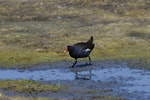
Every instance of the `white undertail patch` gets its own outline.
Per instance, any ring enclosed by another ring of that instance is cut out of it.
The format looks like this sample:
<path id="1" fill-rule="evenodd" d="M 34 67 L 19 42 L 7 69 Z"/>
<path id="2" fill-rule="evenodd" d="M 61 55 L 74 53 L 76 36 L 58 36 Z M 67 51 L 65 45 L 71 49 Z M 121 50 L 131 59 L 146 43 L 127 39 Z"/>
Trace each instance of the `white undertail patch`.
<path id="1" fill-rule="evenodd" d="M 84 50 L 86 51 L 87 52 L 91 51 L 92 50 L 88 48 Z"/>

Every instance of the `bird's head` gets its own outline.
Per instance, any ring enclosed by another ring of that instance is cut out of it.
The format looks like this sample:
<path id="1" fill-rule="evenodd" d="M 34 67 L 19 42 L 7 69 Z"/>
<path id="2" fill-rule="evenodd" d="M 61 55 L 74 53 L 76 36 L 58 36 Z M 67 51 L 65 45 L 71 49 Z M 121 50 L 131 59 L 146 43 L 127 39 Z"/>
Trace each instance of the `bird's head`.
<path id="1" fill-rule="evenodd" d="M 64 52 L 66 52 L 70 51 L 72 46 L 68 45 L 67 47 L 66 45 Z"/>

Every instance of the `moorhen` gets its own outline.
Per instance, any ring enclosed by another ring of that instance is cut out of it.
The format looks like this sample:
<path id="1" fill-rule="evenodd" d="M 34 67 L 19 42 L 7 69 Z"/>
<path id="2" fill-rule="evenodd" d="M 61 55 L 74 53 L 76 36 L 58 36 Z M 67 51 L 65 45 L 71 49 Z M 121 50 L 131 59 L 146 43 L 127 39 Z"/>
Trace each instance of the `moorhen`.
<path id="1" fill-rule="evenodd" d="M 77 62 L 77 59 L 80 58 L 88 57 L 89 59 L 89 64 L 91 64 L 91 60 L 90 56 L 89 56 L 94 47 L 93 38 L 93 36 L 91 36 L 91 38 L 86 42 L 80 42 L 75 44 L 71 46 L 72 45 L 68 45 L 66 48 L 66 51 L 69 51 L 70 56 L 75 59 L 75 63 L 71 66 L 73 68 Z"/>

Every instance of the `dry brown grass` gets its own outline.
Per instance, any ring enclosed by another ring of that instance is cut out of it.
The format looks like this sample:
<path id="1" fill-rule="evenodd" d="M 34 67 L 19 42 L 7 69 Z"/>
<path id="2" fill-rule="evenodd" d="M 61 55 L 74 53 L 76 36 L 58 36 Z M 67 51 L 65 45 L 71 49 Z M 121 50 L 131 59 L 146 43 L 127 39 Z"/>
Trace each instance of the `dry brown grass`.
<path id="1" fill-rule="evenodd" d="M 142 0 L 141 2 L 137 0 L 118 0 L 55 0 L 43 0 L 45 1 L 39 0 L 34 1 L 28 0 L 16 0 L 12 1 L 8 0 L 1 0 L 0 11 L 0 18 L 1 22 L 0 33 L 0 60 L 1 66 L 5 65 L 9 65 L 32 64 L 46 62 L 59 61 L 67 59 L 70 59 L 67 54 L 63 52 L 66 45 L 75 43 L 81 41 L 86 41 L 92 34 L 94 37 L 94 41 L 96 45 L 95 49 L 92 53 L 92 58 L 96 60 L 107 59 L 139 59 L 143 58 L 150 59 L 150 48 L 149 46 L 150 42 L 149 38 L 150 38 L 149 20 L 150 20 L 149 4 L 149 0 Z"/>

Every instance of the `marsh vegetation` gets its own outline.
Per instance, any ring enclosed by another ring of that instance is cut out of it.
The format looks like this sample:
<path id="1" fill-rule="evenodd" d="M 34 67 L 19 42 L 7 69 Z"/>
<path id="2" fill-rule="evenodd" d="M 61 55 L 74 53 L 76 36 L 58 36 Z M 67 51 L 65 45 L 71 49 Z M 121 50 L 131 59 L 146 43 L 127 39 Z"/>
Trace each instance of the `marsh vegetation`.
<path id="1" fill-rule="evenodd" d="M 119 61 L 125 60 L 128 61 L 128 66 L 136 68 L 150 69 L 150 29 L 150 0 L 0 0 L 0 68 L 27 68 L 33 65 L 46 63 L 59 62 L 68 60 L 72 60 L 67 53 L 64 53 L 64 49 L 66 45 L 75 43 L 81 41 L 86 41 L 91 35 L 95 37 L 94 38 L 95 47 L 91 55 L 92 59 L 96 61 L 116 60 Z M 116 98 L 104 96 L 97 96 L 92 99 L 98 99 L 100 98 L 108 100 L 116 100 Z M 15 100 L 13 97 L 8 97 L 3 95 L 3 99 L 4 98 Z M 39 84 L 33 82 L 35 88 Z M 13 86 L 12 88 L 17 91 L 19 90 Z M 3 84 L 8 81 L 0 81 Z M 20 84 L 17 80 L 15 84 Z M 29 100 L 35 100 L 35 99 L 29 98 Z M 46 99 L 48 98 L 42 98 L 41 100 Z M 29 81 L 24 80 L 25 83 Z M 10 82 L 14 82 L 13 80 L 9 81 Z M 117 97 L 118 100 L 122 99 Z M 25 90 L 28 92 L 30 90 Z M 0 97 L 1 99 L 1 92 Z M 23 99 L 27 98 L 20 98 Z M 41 99 L 39 98 L 37 100 Z"/>
<path id="2" fill-rule="evenodd" d="M 58 1 L 52 0 L 51 1 L 45 0 L 44 1 L 38 0 L 23 0 L 21 1 L 17 0 L 13 1 L 7 0 L 1 0 L 0 11 L 0 18 L 1 22 L 0 33 L 0 61 L 1 67 L 5 66 L 10 67 L 14 66 L 21 67 L 19 66 L 28 67 L 25 65 L 31 64 L 35 64 L 47 62 L 52 62 L 66 60 L 70 59 L 67 54 L 63 52 L 64 48 L 67 44 L 72 44 L 78 41 L 82 41 L 86 40 L 89 36 L 94 35 L 96 47 L 91 57 L 95 60 L 101 60 L 112 59 L 110 60 L 119 59 L 149 59 L 150 51 L 150 32 L 149 28 L 150 28 L 149 22 L 150 18 L 149 7 L 148 5 L 150 2 L 146 0 L 139 1 L 137 0 L 132 1 L 128 0 L 124 1 L 106 0 L 56 0 Z"/>

